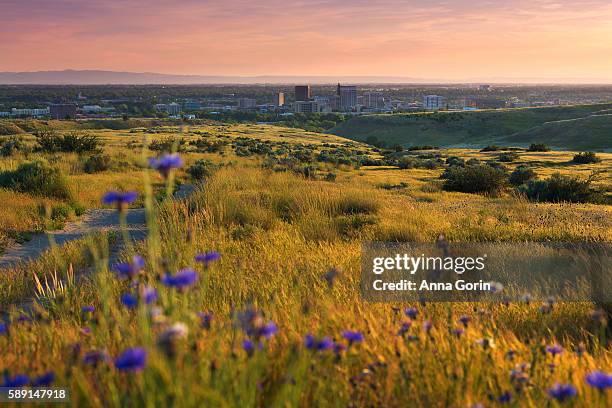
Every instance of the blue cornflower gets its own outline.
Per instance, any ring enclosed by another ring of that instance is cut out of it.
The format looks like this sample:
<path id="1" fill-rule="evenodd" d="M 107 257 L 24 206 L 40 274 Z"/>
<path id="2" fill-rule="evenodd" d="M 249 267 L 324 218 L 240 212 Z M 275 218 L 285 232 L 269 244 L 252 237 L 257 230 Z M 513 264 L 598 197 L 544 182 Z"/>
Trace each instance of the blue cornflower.
<path id="1" fill-rule="evenodd" d="M 109 191 L 103 196 L 102 200 L 103 204 L 108 205 L 115 205 L 119 211 L 125 210 L 129 205 L 135 201 L 138 196 L 138 193 L 134 191 L 122 192 L 113 191 Z"/>
<path id="2" fill-rule="evenodd" d="M 174 275 L 166 274 L 162 279 L 162 283 L 167 286 L 174 287 L 178 289 L 183 289 L 193 285 L 196 283 L 198 277 L 197 273 L 194 269 L 186 268 L 179 271 Z"/>
<path id="3" fill-rule="evenodd" d="M 32 380 L 31 385 L 35 387 L 47 387 L 51 385 L 55 379 L 55 375 L 53 371 L 49 371 L 37 377 Z"/>
<path id="4" fill-rule="evenodd" d="M 589 385 L 598 389 L 602 391 L 608 388 L 612 387 L 612 374 L 608 374 L 601 371 L 595 371 L 590 373 L 586 377 L 586 381 Z"/>
<path id="5" fill-rule="evenodd" d="M 18 374 L 13 377 L 11 377 L 7 374 L 5 372 L 3 387 L 14 388 L 18 388 L 23 387 L 29 384 L 30 380 L 28 376 L 23 374 Z"/>
<path id="6" fill-rule="evenodd" d="M 253 354 L 255 350 L 255 346 L 252 340 L 248 339 L 244 339 L 246 340 L 243 340 L 242 345 L 243 348 L 249 357 Z"/>
<path id="7" fill-rule="evenodd" d="M 183 166 L 183 162 L 181 158 L 178 154 L 165 154 L 158 158 L 150 158 L 149 163 L 150 167 L 157 170 L 164 178 L 167 178 L 171 170 L 174 169 L 179 168 Z"/>
<path id="8" fill-rule="evenodd" d="M 0 335 L 6 335 L 8 332 L 8 325 L 5 323 L 0 322 Z"/>
<path id="9" fill-rule="evenodd" d="M 88 352 L 84 355 L 83 359 L 83 363 L 86 365 L 95 366 L 102 362 L 109 361 L 109 357 L 105 351 L 95 350 Z"/>
<path id="10" fill-rule="evenodd" d="M 407 314 L 405 315 L 412 319 L 416 319 L 418 314 L 418 310 L 416 308 L 412 307 L 404 309 L 404 313 Z"/>
<path id="11" fill-rule="evenodd" d="M 131 263 L 124 263 L 116 264 L 114 268 L 120 278 L 133 278 L 137 276 L 137 275 L 141 273 L 145 266 L 145 262 L 143 258 L 138 255 L 134 255 Z"/>
<path id="12" fill-rule="evenodd" d="M 138 347 L 134 348 L 128 348 L 115 359 L 114 363 L 116 368 L 122 371 L 137 371 L 141 370 L 145 367 L 147 358 L 147 351 L 143 348 Z"/>
<path id="13" fill-rule="evenodd" d="M 271 322 L 268 322 L 268 323 L 262 326 L 259 330 L 259 335 L 264 337 L 268 339 L 278 332 L 278 329 L 275 323 Z"/>
<path id="14" fill-rule="evenodd" d="M 462 315 L 459 319 L 459 321 L 463 324 L 465 328 L 467 328 L 469 323 L 471 319 L 470 317 L 466 315 Z"/>
<path id="15" fill-rule="evenodd" d="M 347 340 L 348 340 L 349 344 L 350 345 L 354 343 L 358 343 L 363 341 L 364 337 L 362 333 L 357 331 L 347 331 L 349 330 L 342 332 L 342 336 Z"/>
<path id="16" fill-rule="evenodd" d="M 83 313 L 93 313 L 95 310 L 94 306 L 82 306 L 81 310 L 82 310 Z"/>
<path id="17" fill-rule="evenodd" d="M 562 354 L 564 351 L 563 347 L 557 344 L 552 345 L 546 346 L 546 351 L 553 355 L 553 357 L 559 354 Z"/>
<path id="18" fill-rule="evenodd" d="M 146 286 L 142 288 L 141 293 L 141 297 L 146 305 L 153 303 L 157 300 L 158 296 L 158 292 L 157 291 L 154 287 L 150 286 Z"/>
<path id="19" fill-rule="evenodd" d="M 208 312 L 199 312 L 198 315 L 200 318 L 200 323 L 201 327 L 207 330 L 209 330 L 211 326 L 211 324 L 213 317 L 212 313 Z"/>
<path id="20" fill-rule="evenodd" d="M 309 334 L 305 336 L 305 344 L 306 348 L 313 350 L 320 351 L 324 351 L 333 348 L 334 344 L 333 340 L 329 337 L 325 337 L 319 340 L 312 335 L 313 334 Z"/>
<path id="21" fill-rule="evenodd" d="M 464 329 L 460 328 L 456 328 L 452 330 L 452 333 L 457 337 L 462 337 L 460 336 L 464 333 Z"/>
<path id="22" fill-rule="evenodd" d="M 133 309 L 137 307 L 138 303 L 138 297 L 130 293 L 125 293 L 121 295 L 121 303 L 129 309 Z"/>
<path id="23" fill-rule="evenodd" d="M 411 327 L 412 323 L 409 321 L 405 321 L 407 322 L 403 322 L 398 332 L 398 336 L 403 336 L 408 332 Z"/>
<path id="24" fill-rule="evenodd" d="M 499 396 L 498 401 L 502 403 L 506 403 L 511 401 L 512 397 L 512 394 L 508 391 L 506 391 Z"/>
<path id="25" fill-rule="evenodd" d="M 211 252 L 208 252 L 196 255 L 195 260 L 196 262 L 200 262 L 204 264 L 205 267 L 208 267 L 208 263 L 219 260 L 221 256 L 218 252 L 214 251 L 209 251 Z"/>
<path id="26" fill-rule="evenodd" d="M 569 384 L 562 384 L 556 383 L 553 387 L 548 390 L 548 394 L 560 402 L 562 402 L 569 398 L 573 397 L 577 394 L 577 390 L 573 385 Z"/>

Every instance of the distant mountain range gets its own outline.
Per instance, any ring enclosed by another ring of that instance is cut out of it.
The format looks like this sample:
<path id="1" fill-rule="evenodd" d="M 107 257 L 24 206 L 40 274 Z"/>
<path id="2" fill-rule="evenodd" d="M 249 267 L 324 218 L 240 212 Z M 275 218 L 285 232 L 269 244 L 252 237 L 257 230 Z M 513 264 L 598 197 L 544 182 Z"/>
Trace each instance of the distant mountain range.
<path id="1" fill-rule="evenodd" d="M 174 84 L 178 85 L 201 84 L 293 84 L 298 83 L 321 84 L 332 84 L 338 82 L 360 84 L 427 84 L 460 83 L 551 84 L 586 84 L 611 83 L 605 80 L 582 78 L 557 78 L 553 79 L 535 78 L 494 78 L 468 79 L 461 81 L 451 81 L 437 78 L 420 78 L 389 76 L 215 76 L 125 72 L 97 70 L 63 70 L 61 71 L 10 72 L 0 72 L 0 84 L 15 85 L 19 84 L 78 85 L 132 84 L 136 85 L 153 84 Z"/>

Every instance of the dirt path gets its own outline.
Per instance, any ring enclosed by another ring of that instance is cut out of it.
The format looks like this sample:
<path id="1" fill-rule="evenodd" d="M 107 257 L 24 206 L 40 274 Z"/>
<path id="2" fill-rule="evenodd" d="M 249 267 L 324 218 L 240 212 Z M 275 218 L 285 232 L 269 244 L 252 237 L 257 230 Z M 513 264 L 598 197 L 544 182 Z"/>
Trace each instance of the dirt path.
<path id="1" fill-rule="evenodd" d="M 0 258 L 0 269 L 8 268 L 37 258 L 50 248 L 49 234 L 57 245 L 61 246 L 71 241 L 83 238 L 89 234 L 99 231 L 116 231 L 120 234 L 120 223 L 117 210 L 108 209 L 90 209 L 77 221 L 68 223 L 64 229 L 35 235 L 32 240 L 19 245 L 9 247 Z M 127 227 L 131 240 L 138 241 L 145 239 L 147 233 L 145 213 L 143 208 L 127 210 Z M 193 185 L 182 185 L 175 195 L 176 199 L 184 199 L 193 191 Z M 114 248 L 114 253 L 118 253 L 120 248 Z"/>

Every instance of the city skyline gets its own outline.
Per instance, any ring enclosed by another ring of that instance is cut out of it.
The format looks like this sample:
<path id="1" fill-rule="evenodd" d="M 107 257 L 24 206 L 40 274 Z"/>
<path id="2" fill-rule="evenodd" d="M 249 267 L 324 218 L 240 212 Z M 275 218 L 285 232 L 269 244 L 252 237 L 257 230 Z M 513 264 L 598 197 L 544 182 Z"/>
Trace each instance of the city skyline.
<path id="1" fill-rule="evenodd" d="M 360 0 L 348 3 L 335 0 L 309 2 L 265 0 L 256 4 L 230 0 L 224 2 L 187 0 L 178 5 L 157 0 L 143 1 L 94 0 L 85 3 L 69 0 L 47 2 L 40 0 L 4 0 L 0 6 L 0 36 L 10 40 L 0 42 L 0 71 L 20 72 L 73 69 L 85 69 L 191 75 L 258 76 L 387 76 L 437 79 L 443 81 L 489 81 L 501 78 L 527 81 L 531 79 L 570 82 L 612 82 L 612 4 L 604 0 L 569 1 L 565 0 L 511 0 L 503 2 L 487 0 L 437 0 L 428 2 L 385 0 L 374 3 Z"/>

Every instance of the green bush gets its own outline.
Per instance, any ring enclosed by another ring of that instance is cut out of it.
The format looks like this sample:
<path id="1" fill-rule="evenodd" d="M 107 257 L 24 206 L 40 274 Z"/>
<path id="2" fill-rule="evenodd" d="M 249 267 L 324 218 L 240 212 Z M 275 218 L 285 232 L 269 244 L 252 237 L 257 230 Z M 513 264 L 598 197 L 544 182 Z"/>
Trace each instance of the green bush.
<path id="1" fill-rule="evenodd" d="M 91 174 L 100 172 L 108 170 L 111 166 L 112 160 L 110 156 L 105 154 L 96 154 L 87 158 L 83 165 L 85 173 Z"/>
<path id="2" fill-rule="evenodd" d="M 556 173 L 546 180 L 532 180 L 526 185 L 522 187 L 518 190 L 523 192 L 530 200 L 546 202 L 564 202 L 585 203 L 589 202 L 596 203 L 601 202 L 603 197 L 601 193 L 591 187 L 591 178 L 583 181 L 576 178 L 563 175 Z"/>
<path id="3" fill-rule="evenodd" d="M 446 175 L 446 179 L 443 188 L 448 191 L 456 191 L 468 193 L 483 193 L 495 195 L 500 193 L 506 185 L 506 176 L 505 172 L 487 165 L 475 165 L 473 166 L 460 167 L 456 166 L 450 167 Z"/>
<path id="4" fill-rule="evenodd" d="M 572 161 L 575 163 L 580 164 L 588 164 L 597 163 L 601 161 L 601 159 L 593 152 L 583 152 L 575 155 Z"/>
<path id="5" fill-rule="evenodd" d="M 528 151 L 531 152 L 546 152 L 550 151 L 550 149 L 546 144 L 540 143 L 533 143 L 529 146 Z"/>
<path id="6" fill-rule="evenodd" d="M 199 181 L 204 180 L 212 175 L 212 174 L 220 167 L 212 162 L 212 161 L 204 159 L 199 159 L 194 164 L 189 167 L 187 171 L 190 176 L 195 180 Z"/>
<path id="7" fill-rule="evenodd" d="M 96 136 L 85 134 L 82 135 L 78 133 L 74 132 L 65 135 L 61 135 L 51 129 L 36 130 L 34 133 L 38 143 L 40 151 L 51 153 L 62 152 L 74 152 L 79 153 L 90 152 L 98 150 L 101 145 Z"/>
<path id="8" fill-rule="evenodd" d="M 530 168 L 526 166 L 523 165 L 519 166 L 510 174 L 509 179 L 510 184 L 517 186 L 524 184 L 536 178 L 536 173 Z"/>
<path id="9" fill-rule="evenodd" d="M 28 146 L 25 144 L 22 138 L 15 136 L 9 138 L 4 140 L 1 144 L 0 151 L 0 155 L 4 157 L 9 157 L 16 153 L 20 151 L 25 152 L 29 150 Z"/>
<path id="10" fill-rule="evenodd" d="M 507 153 L 503 153 L 498 156 L 498 161 L 501 162 L 512 162 L 518 159 L 519 157 L 520 156 L 516 153 L 512 152 L 505 152 Z"/>
<path id="11" fill-rule="evenodd" d="M 16 170 L 0 173 L 0 186 L 17 191 L 46 197 L 62 199 L 70 199 L 71 195 L 66 177 L 61 172 L 58 168 L 50 167 L 46 162 L 38 161 L 20 164 Z"/>

